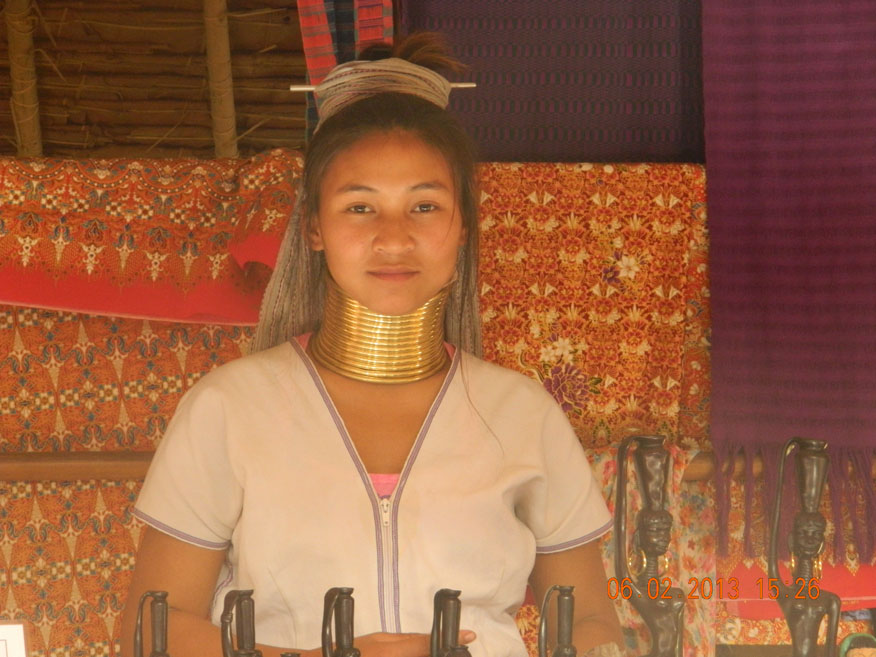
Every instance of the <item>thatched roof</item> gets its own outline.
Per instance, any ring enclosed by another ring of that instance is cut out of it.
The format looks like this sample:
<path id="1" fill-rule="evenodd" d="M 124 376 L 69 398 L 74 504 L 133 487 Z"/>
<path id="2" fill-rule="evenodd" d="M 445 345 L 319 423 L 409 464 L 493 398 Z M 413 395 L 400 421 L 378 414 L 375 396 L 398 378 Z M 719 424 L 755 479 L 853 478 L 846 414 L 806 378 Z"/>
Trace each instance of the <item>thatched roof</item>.
<path id="1" fill-rule="evenodd" d="M 92 157 L 141 156 L 164 157 L 233 155 L 235 146 L 241 156 L 279 146 L 298 148 L 303 143 L 304 96 L 287 91 L 290 84 L 305 82 L 305 67 L 295 0 L 10 0 L 0 1 L 4 20 L 0 27 L 0 155 Z"/>

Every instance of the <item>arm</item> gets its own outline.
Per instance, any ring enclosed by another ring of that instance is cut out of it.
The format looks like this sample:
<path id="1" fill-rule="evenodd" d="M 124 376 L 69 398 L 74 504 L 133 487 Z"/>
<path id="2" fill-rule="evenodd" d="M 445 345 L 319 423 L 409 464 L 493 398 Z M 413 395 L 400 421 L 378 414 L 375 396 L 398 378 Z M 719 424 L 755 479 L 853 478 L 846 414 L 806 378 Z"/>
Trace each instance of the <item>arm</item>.
<path id="1" fill-rule="evenodd" d="M 137 556 L 137 561 L 122 619 L 121 646 L 122 657 L 133 657 L 133 639 L 139 600 L 143 593 L 150 590 L 168 591 L 169 614 L 168 619 L 168 651 L 175 657 L 222 657 L 220 630 L 210 621 L 210 608 L 218 574 L 225 557 L 225 551 L 202 548 L 187 543 L 147 526 Z M 356 638 L 355 644 L 364 657 L 429 657 L 429 636 L 422 634 L 399 634 L 378 633 Z M 300 652 L 303 657 L 321 657 L 320 647 L 305 650 L 258 645 L 264 657 L 279 657 L 281 652 L 289 651 Z M 147 603 L 143 616 L 144 656 L 150 652 L 149 609 Z M 461 642 L 470 643 L 475 637 L 474 633 L 465 631 L 460 636 Z"/>
<path id="2" fill-rule="evenodd" d="M 620 650 L 612 652 L 608 647 L 592 654 L 610 656 L 623 654 L 624 640 L 613 602 L 608 597 L 606 576 L 601 558 L 599 541 L 595 540 L 575 548 L 560 552 L 537 555 L 530 581 L 536 600 L 540 605 L 546 591 L 554 584 L 575 586 L 575 612 L 573 632 L 573 641 L 581 657 L 590 655 L 589 651 L 605 644 L 616 644 Z"/>
<path id="3" fill-rule="evenodd" d="M 201 655 L 205 657 L 222 657 L 219 628 L 213 625 L 208 617 L 218 573 L 225 558 L 224 550 L 212 550 L 195 546 L 170 536 L 147 525 L 137 555 L 136 565 L 122 618 L 121 648 L 123 657 L 133 657 L 133 639 L 139 598 L 148 590 L 168 591 L 168 643 L 171 654 L 183 657 L 187 655 Z M 144 655 L 149 655 L 150 639 L 147 604 L 143 620 Z"/>
<path id="4" fill-rule="evenodd" d="M 769 578 L 776 581 L 779 591 L 778 600 L 789 597 L 785 594 L 791 593 L 793 589 L 785 584 L 780 573 L 778 563 L 778 538 L 780 526 L 780 517 L 782 506 L 782 501 L 785 461 L 795 445 L 796 439 L 791 438 L 784 446 L 781 453 L 778 468 L 776 494 L 772 517 L 767 560 Z"/>

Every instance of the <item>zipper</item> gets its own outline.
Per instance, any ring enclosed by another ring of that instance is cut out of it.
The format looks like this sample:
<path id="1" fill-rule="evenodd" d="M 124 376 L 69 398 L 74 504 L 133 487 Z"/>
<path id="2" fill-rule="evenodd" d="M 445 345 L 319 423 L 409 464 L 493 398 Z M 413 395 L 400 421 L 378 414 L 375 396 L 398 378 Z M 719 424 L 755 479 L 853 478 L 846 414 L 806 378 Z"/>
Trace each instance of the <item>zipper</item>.
<path id="1" fill-rule="evenodd" d="M 380 511 L 380 539 L 383 557 L 382 568 L 382 580 L 380 584 L 383 590 L 383 599 L 384 603 L 383 616 L 386 621 L 384 631 L 392 633 L 396 633 L 400 631 L 396 623 L 395 608 L 396 604 L 394 583 L 395 567 L 393 556 L 392 510 L 394 494 L 389 498 L 382 498 L 378 500 Z"/>
<path id="2" fill-rule="evenodd" d="M 313 362 L 305 352 L 305 348 L 296 340 L 291 340 L 292 346 L 307 369 L 334 422 L 340 436 L 366 487 L 371 490 L 372 504 L 375 499 L 379 510 L 377 549 L 382 556 L 378 565 L 381 571 L 378 584 L 378 600 L 383 600 L 380 611 L 382 631 L 396 633 L 401 631 L 400 614 L 396 611 L 399 604 L 396 591 L 396 584 L 398 580 L 398 565 L 394 558 L 394 524 L 392 515 L 397 493 L 428 431 L 435 413 L 452 381 L 460 361 L 460 353 L 458 349 L 453 355 L 450 368 L 418 434 L 403 470 L 395 490 L 388 499 L 379 499 L 347 430 Z"/>
<path id="3" fill-rule="evenodd" d="M 383 527 L 390 527 L 391 523 L 391 500 L 388 498 L 381 498 L 379 502 L 381 509 L 381 515 L 382 523 Z"/>

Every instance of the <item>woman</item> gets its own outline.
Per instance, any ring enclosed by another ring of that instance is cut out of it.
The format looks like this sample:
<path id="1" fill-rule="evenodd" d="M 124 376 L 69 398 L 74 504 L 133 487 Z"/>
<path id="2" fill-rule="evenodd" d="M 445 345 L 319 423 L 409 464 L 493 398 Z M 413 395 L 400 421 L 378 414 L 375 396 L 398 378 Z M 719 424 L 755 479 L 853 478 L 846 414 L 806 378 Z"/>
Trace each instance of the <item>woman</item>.
<path id="1" fill-rule="evenodd" d="M 481 361 L 476 279 L 478 226 L 472 148 L 460 127 L 446 110 L 450 84 L 430 67 L 448 63 L 429 36 L 402 43 L 391 58 L 340 65 L 317 90 L 321 121 L 307 151 L 302 193 L 263 306 L 253 354 L 215 370 L 186 395 L 158 450 L 135 511 L 147 523 L 129 595 L 133 603 L 146 589 L 169 591 L 170 652 L 175 656 L 221 654 L 217 621 L 227 590 L 253 588 L 256 608 L 256 635 L 266 656 L 289 650 L 317 654 L 323 593 L 334 585 L 354 587 L 356 644 L 364 656 L 427 656 L 433 593 L 440 588 L 462 589 L 462 637 L 474 656 L 526 655 L 513 619 L 529 580 L 538 596 L 555 583 L 577 586 L 574 640 L 584 655 L 615 655 L 622 640 L 615 612 L 608 598 L 597 539 L 610 525 L 610 518 L 583 453 L 561 410 L 538 384 L 521 375 Z M 124 617 L 123 651 L 130 647 L 135 613 L 131 604 Z"/>

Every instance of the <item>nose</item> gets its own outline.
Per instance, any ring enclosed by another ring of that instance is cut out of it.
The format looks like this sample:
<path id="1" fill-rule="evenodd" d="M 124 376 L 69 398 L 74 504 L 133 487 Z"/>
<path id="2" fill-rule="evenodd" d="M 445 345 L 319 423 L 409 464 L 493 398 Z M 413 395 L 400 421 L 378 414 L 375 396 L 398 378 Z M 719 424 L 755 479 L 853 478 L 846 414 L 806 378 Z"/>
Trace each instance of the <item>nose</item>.
<path id="1" fill-rule="evenodd" d="M 405 253 L 413 249 L 415 241 L 411 231 L 411 221 L 401 212 L 381 212 L 375 223 L 375 231 L 373 239 L 373 248 L 379 253 L 392 255 Z"/>

